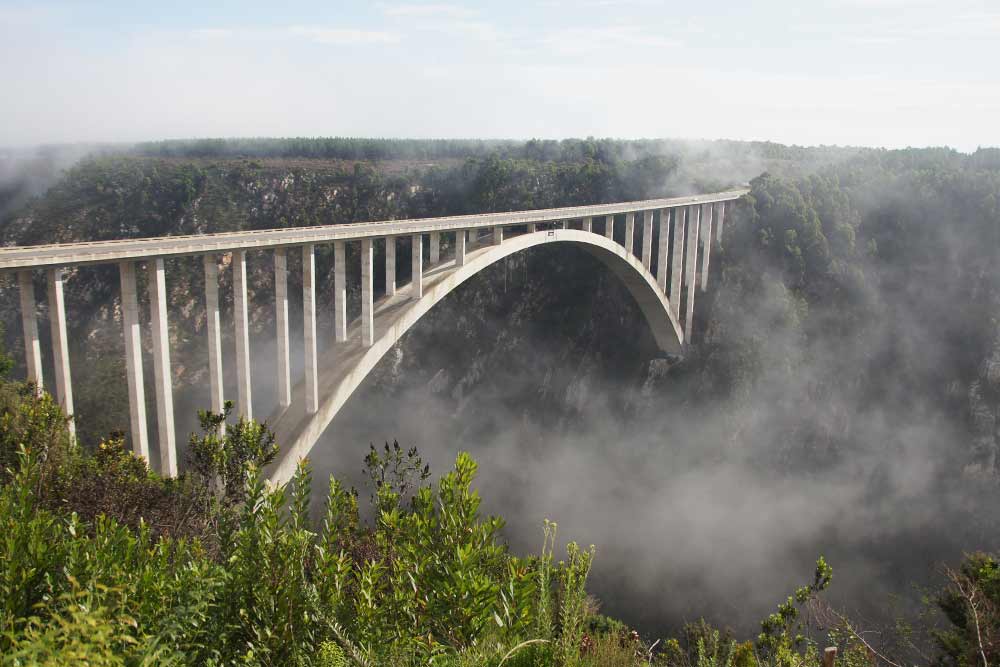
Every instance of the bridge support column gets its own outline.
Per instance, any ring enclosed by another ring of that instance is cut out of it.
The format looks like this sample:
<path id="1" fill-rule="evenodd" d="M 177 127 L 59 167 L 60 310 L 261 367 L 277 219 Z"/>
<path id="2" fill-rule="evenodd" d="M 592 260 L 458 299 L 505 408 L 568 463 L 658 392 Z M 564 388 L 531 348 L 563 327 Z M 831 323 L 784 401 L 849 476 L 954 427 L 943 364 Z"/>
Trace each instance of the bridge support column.
<path id="1" fill-rule="evenodd" d="M 59 268 L 48 269 L 48 302 L 50 314 L 51 335 L 54 359 L 56 392 L 58 402 L 67 416 L 72 417 L 67 426 L 71 437 L 75 439 L 75 424 L 73 420 L 73 401 L 66 321 L 63 288 L 63 269 Z"/>
<path id="2" fill-rule="evenodd" d="M 716 243 L 721 244 L 723 231 L 723 225 L 728 202 L 719 202 L 716 206 L 715 239 Z"/>
<path id="3" fill-rule="evenodd" d="M 459 230 L 456 232 L 455 253 L 455 260 L 456 266 L 464 266 L 466 261 L 467 243 L 467 230 Z"/>
<path id="4" fill-rule="evenodd" d="M 278 403 L 281 408 L 287 408 L 291 403 L 291 389 L 288 308 L 287 277 L 287 257 L 285 248 L 276 248 L 274 254 L 275 296 L 276 319 L 278 391 Z"/>
<path id="5" fill-rule="evenodd" d="M 422 267 L 423 269 L 422 240 L 422 234 L 415 234 L 412 236 L 411 251 L 411 275 L 412 297 L 416 299 L 422 298 L 423 294 Z"/>
<path id="6" fill-rule="evenodd" d="M 306 414 L 315 414 L 318 409 L 318 381 L 316 311 L 316 293 L 315 256 L 313 244 L 308 244 L 302 247 L 303 285 L 304 362 Z"/>
<path id="7" fill-rule="evenodd" d="M 605 218 L 605 237 L 609 239 L 613 239 L 614 233 L 614 215 L 607 215 Z"/>
<path id="8" fill-rule="evenodd" d="M 628 212 L 625 219 L 625 248 L 630 256 L 634 256 L 634 213 Z"/>
<path id="9" fill-rule="evenodd" d="M 430 266 L 436 266 L 440 261 L 440 232 L 430 232 L 429 237 L 429 262 Z"/>
<path id="10" fill-rule="evenodd" d="M 504 231 L 503 227 L 499 226 L 495 226 L 493 229 L 493 244 L 498 245 L 502 244 L 504 235 Z"/>
<path id="11" fill-rule="evenodd" d="M 335 341 L 339 343 L 347 341 L 346 282 L 346 241 L 334 241 L 334 319 Z"/>
<path id="12" fill-rule="evenodd" d="M 28 380 L 34 383 L 36 394 L 40 395 L 43 389 L 43 375 L 40 344 L 37 322 L 35 292 L 32 272 L 28 270 L 18 272 L 18 279 L 20 295 L 20 301 Z"/>
<path id="13" fill-rule="evenodd" d="M 396 236 L 387 236 L 385 239 L 385 292 L 386 296 L 393 296 L 396 292 Z"/>
<path id="14" fill-rule="evenodd" d="M 234 315 L 237 373 L 237 399 L 239 415 L 249 420 L 253 418 L 252 403 L 252 391 L 250 371 L 250 358 L 248 324 L 248 312 L 245 251 L 233 251 L 232 256 L 233 286 L 234 296 Z"/>
<path id="15" fill-rule="evenodd" d="M 130 432 L 133 452 L 150 464 L 142 358 L 141 329 L 137 294 L 135 262 L 127 261 L 119 264 L 120 284 L 128 395 L 129 399 Z"/>
<path id="16" fill-rule="evenodd" d="M 706 292 L 709 269 L 710 256 L 712 248 L 713 216 L 714 207 L 711 203 L 701 206 L 701 227 L 700 234 L 702 241 L 701 290 Z"/>
<path id="17" fill-rule="evenodd" d="M 585 217 L 582 222 L 582 230 L 586 232 L 592 232 L 592 217 Z"/>
<path id="18" fill-rule="evenodd" d="M 642 262 L 647 271 L 651 269 L 652 251 L 653 210 L 647 210 L 643 212 L 643 228 L 642 251 Z"/>
<path id="19" fill-rule="evenodd" d="M 221 327 L 219 308 L 218 279 L 218 264 L 215 255 L 208 254 L 203 257 L 205 282 L 206 318 L 206 326 L 208 337 L 208 357 L 210 388 L 210 405 L 213 413 L 222 414 L 224 407 L 222 368 Z M 224 434 L 224 425 L 220 425 L 220 436 Z"/>
<path id="20" fill-rule="evenodd" d="M 362 344 L 367 347 L 373 346 L 374 338 L 373 305 L 373 243 L 371 238 L 364 238 L 361 242 L 361 292 L 362 296 L 361 303 L 362 312 L 361 319 L 361 326 Z"/>
<path id="21" fill-rule="evenodd" d="M 174 478 L 177 474 L 177 468 L 170 359 L 164 260 L 158 257 L 148 263 L 149 290 L 152 330 L 155 386 L 157 413 L 158 441 L 160 457 L 160 474 Z"/>
<path id="22" fill-rule="evenodd" d="M 701 206 L 689 206 L 687 233 L 687 256 L 685 262 L 685 285 L 687 289 L 686 306 L 686 314 L 684 319 L 685 337 L 685 342 L 691 344 L 693 313 L 697 279 L 697 263 L 699 236 L 700 216 Z"/>
<path id="23" fill-rule="evenodd" d="M 672 250 L 670 292 L 670 304 L 673 309 L 675 318 L 680 321 L 680 304 L 681 294 L 684 244 L 686 235 L 686 221 L 687 207 L 675 207 L 674 212 L 674 220 L 672 238 Z"/>
<path id="24" fill-rule="evenodd" d="M 659 287 L 662 292 L 666 293 L 667 287 L 668 263 L 669 239 L 670 223 L 669 218 L 670 212 L 669 208 L 660 210 L 658 247 L 657 258 L 657 282 Z"/>

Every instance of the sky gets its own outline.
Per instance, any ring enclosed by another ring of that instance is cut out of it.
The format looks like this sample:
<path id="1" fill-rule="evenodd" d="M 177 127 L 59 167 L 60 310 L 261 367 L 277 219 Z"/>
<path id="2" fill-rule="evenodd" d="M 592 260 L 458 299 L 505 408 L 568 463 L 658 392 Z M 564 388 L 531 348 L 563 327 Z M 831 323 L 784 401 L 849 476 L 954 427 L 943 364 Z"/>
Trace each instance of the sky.
<path id="1" fill-rule="evenodd" d="M 0 1 L 0 146 L 238 136 L 342 136 L 487 138 L 642 137 L 760 140 L 802 145 L 951 146 L 964 151 L 1000 144 L 1000 3 L 996 0 L 776 0 L 754 2 L 618 0 L 549 0 L 490 2 L 215 2 L 22 2 Z"/>

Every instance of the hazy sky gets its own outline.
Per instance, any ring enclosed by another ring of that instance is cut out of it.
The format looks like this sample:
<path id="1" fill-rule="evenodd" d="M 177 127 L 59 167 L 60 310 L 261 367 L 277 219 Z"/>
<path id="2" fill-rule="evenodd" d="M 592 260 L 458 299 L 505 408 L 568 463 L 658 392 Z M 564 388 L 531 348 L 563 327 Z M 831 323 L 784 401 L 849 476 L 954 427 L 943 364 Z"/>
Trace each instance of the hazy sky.
<path id="1" fill-rule="evenodd" d="M 588 136 L 762 139 L 798 144 L 951 145 L 964 150 L 1000 143 L 1000 8 L 998 0 L 790 0 L 755 2 L 605 0 L 451 3 L 274 2 L 12 2 L 0 0 L 0 145 L 216 136 L 307 136 L 322 135 L 507 138 Z"/>

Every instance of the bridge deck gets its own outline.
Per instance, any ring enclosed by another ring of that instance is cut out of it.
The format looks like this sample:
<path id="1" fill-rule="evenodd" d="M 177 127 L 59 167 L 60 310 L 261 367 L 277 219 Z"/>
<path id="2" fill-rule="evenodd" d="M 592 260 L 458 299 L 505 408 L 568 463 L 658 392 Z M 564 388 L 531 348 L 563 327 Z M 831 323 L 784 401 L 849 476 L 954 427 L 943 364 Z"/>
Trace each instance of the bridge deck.
<path id="1" fill-rule="evenodd" d="M 0 271 L 24 268 L 119 262 L 128 260 L 225 252 L 257 248 L 267 248 L 420 233 L 549 222 L 564 219 L 577 219 L 735 200 L 747 193 L 747 188 L 711 194 L 607 204 L 471 215 L 405 220 L 397 220 L 195 235 L 0 248 Z"/>

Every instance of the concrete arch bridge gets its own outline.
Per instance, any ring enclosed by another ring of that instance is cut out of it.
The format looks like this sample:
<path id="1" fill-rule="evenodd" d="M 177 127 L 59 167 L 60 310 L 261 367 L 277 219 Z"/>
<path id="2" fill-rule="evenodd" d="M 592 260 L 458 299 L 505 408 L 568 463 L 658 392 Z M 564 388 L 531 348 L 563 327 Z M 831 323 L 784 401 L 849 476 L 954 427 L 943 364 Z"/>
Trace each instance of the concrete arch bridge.
<path id="1" fill-rule="evenodd" d="M 150 454 L 142 358 L 144 327 L 138 303 L 136 275 L 140 269 L 148 272 L 150 346 L 153 358 L 159 472 L 172 477 L 178 473 L 167 312 L 165 258 L 198 255 L 204 259 L 211 409 L 220 413 L 224 405 L 218 283 L 221 254 L 232 253 L 238 414 L 252 418 L 246 258 L 248 252 L 270 252 L 274 257 L 278 404 L 269 421 L 283 449 L 268 475 L 274 483 L 290 478 L 299 459 L 307 455 L 352 393 L 389 349 L 432 307 L 463 282 L 502 258 L 544 243 L 574 243 L 603 262 L 623 282 L 637 302 L 661 350 L 679 353 L 690 338 L 696 288 L 706 289 L 711 250 L 721 235 L 728 207 L 748 191 L 743 189 L 695 196 L 541 210 L 146 239 L 0 248 L 0 272 L 17 272 L 28 378 L 42 389 L 42 353 L 38 330 L 34 270 L 46 271 L 55 395 L 67 414 L 73 415 L 73 396 L 63 289 L 66 269 L 83 264 L 118 264 L 132 445 L 135 453 L 149 460 Z M 291 377 L 287 253 L 302 254 L 304 372 L 301 378 Z M 315 245 L 334 244 L 334 341 L 317 340 Z M 346 243 L 361 244 L 361 316 L 351 323 L 346 320 Z M 411 236 L 411 282 L 396 286 L 397 238 Z M 385 244 L 385 293 L 376 296 L 374 288 L 374 244 Z M 624 246 L 615 240 L 615 225 L 624 225 Z M 425 264 L 423 236 L 429 236 L 429 253 Z M 442 255 L 442 236 L 447 244 L 447 256 Z"/>

